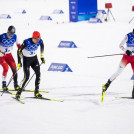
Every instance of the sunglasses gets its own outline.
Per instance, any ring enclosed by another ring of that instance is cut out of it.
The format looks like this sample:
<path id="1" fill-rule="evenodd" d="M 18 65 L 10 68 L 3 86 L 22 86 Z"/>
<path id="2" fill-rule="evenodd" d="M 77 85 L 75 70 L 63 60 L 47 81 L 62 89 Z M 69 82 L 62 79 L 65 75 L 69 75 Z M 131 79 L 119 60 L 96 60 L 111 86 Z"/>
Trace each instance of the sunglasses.
<path id="1" fill-rule="evenodd" d="M 11 33 L 7 33 L 10 35 L 8 36 L 13 36 L 15 34 Z"/>

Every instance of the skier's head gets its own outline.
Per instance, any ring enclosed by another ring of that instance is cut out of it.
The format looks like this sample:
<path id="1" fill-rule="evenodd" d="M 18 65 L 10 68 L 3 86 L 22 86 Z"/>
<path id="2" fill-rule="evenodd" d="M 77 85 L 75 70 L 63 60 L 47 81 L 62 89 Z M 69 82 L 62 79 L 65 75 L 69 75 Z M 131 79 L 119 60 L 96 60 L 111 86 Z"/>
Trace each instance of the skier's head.
<path id="1" fill-rule="evenodd" d="M 41 37 L 39 32 L 38 31 L 34 31 L 33 34 L 32 38 L 36 39 L 40 39 Z"/>
<path id="2" fill-rule="evenodd" d="M 41 37 L 39 32 L 38 31 L 34 31 L 32 37 L 34 43 L 38 43 Z"/>
<path id="3" fill-rule="evenodd" d="M 9 26 L 8 29 L 7 34 L 8 38 L 12 38 L 16 31 L 16 30 L 14 26 Z"/>

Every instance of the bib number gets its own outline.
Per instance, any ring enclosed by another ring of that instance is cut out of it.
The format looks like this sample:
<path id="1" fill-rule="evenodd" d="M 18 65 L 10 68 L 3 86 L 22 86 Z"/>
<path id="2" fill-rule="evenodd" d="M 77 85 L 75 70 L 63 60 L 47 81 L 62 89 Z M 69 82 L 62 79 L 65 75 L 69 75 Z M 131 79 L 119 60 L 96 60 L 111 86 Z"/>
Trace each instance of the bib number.
<path id="1" fill-rule="evenodd" d="M 36 52 L 32 51 L 31 50 L 30 55 L 34 55 L 35 53 Z"/>
<path id="2" fill-rule="evenodd" d="M 5 50 L 5 53 L 9 52 L 10 50 L 9 51 L 7 47 Z"/>

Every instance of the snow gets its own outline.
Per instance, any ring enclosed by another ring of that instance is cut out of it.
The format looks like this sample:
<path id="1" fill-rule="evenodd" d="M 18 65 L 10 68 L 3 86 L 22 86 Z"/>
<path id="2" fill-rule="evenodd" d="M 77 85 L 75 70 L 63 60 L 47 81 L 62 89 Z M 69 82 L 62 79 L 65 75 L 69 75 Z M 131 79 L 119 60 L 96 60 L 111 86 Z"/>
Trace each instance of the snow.
<path id="1" fill-rule="evenodd" d="M 57 102 L 24 98 L 23 97 L 33 96 L 35 93 L 27 92 L 22 92 L 22 99 L 27 104 L 21 104 L 12 99 L 10 95 L 5 93 L 0 98 L 0 134 L 80 134 L 133 134 L 134 106 L 134 101 L 131 99 L 125 99 L 115 98 L 116 96 L 131 97 L 132 87 L 133 83 L 130 79 L 133 73 L 130 65 L 127 66 L 123 72 L 111 85 L 105 95 L 103 104 L 101 100 L 102 84 L 106 83 L 109 77 L 116 71 L 122 56 L 115 56 L 89 59 L 88 56 L 93 56 L 110 54 L 123 53 L 118 46 L 126 34 L 132 31 L 134 24 L 134 22 L 128 23 L 132 18 L 134 16 L 131 8 L 134 3 L 132 0 L 128 2 L 127 0 L 98 0 L 98 9 L 105 9 L 105 3 L 112 2 L 114 7 L 111 10 L 116 20 L 115 23 L 111 18 L 109 22 L 100 24 L 91 24 L 87 22 L 69 23 L 68 18 L 68 0 L 43 0 L 34 1 L 30 0 L 19 0 L 21 1 L 13 0 L 1 0 L 0 10 L 1 14 L 10 14 L 13 19 L 0 19 L 0 33 L 6 32 L 9 25 L 13 25 L 16 27 L 17 33 L 21 43 L 22 43 L 24 39 L 31 37 L 33 31 L 37 30 L 40 32 L 45 45 L 45 51 L 44 56 L 46 60 L 46 64 L 41 66 L 41 79 L 40 90 L 45 90 L 50 92 L 48 93 L 42 93 L 44 97 L 55 99 L 64 100 L 64 102 Z M 74 72 L 55 72 L 47 71 L 52 62 L 59 63 L 66 63 Z M 78 48 L 57 48 L 61 40 L 74 41 Z M 52 21 L 40 21 L 39 19 L 41 15 L 51 15 L 55 19 Z M 65 14 L 62 15 L 63 17 L 56 15 L 55 17 L 52 13 L 54 9 L 58 9 L 62 9 Z M 35 76 L 26 88 L 28 89 L 34 89 Z M 20 83 L 23 78 L 23 68 L 18 73 L 19 77 L 18 80 Z M 15 13 L 19 9 L 25 9 L 27 13 L 25 14 Z M 17 62 L 16 52 L 18 47 L 14 46 L 13 54 L 16 61 Z M 7 81 L 8 82 L 12 74 L 11 70 L 9 69 Z M 9 87 L 13 89 L 13 81 Z M 0 72 L 2 75 L 2 68 L 0 65 Z M 31 76 L 34 73 L 31 68 Z M 56 24 L 57 20 L 59 20 L 59 24 Z M 38 57 L 40 53 L 38 50 Z M 6 4 L 6 7 L 2 6 Z M 1 74 L 0 79 L 1 81 Z"/>

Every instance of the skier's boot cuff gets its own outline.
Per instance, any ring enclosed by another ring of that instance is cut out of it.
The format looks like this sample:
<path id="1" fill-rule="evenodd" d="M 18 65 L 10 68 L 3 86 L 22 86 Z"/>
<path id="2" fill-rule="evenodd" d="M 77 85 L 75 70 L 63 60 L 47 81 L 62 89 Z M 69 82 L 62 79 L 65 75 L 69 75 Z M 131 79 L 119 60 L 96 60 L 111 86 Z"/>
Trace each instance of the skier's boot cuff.
<path id="1" fill-rule="evenodd" d="M 3 81 L 2 84 L 3 91 L 8 91 L 8 89 L 6 85 L 6 81 Z"/>
<path id="2" fill-rule="evenodd" d="M 110 86 L 111 82 L 109 79 L 105 85 L 103 85 L 103 92 L 105 92 L 108 88 Z"/>
<path id="3" fill-rule="evenodd" d="M 20 88 L 21 87 L 17 84 L 14 84 L 14 88 L 17 92 Z"/>
<path id="4" fill-rule="evenodd" d="M 39 93 L 37 93 L 33 95 L 37 98 L 41 98 L 43 96 Z"/>

